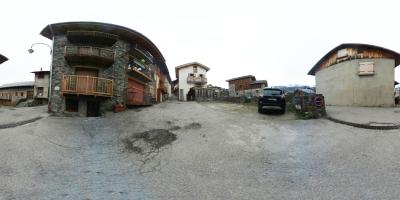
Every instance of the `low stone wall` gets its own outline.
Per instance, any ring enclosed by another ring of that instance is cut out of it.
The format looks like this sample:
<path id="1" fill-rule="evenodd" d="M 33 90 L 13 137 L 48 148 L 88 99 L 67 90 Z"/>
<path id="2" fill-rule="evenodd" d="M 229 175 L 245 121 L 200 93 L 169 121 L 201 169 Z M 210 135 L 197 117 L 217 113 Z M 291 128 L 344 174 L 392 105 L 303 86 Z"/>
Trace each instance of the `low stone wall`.
<path id="1" fill-rule="evenodd" d="M 326 115 L 324 96 L 320 94 L 309 94 L 311 95 L 297 96 L 295 94 L 289 104 L 290 111 L 291 110 L 297 112 L 301 117 L 307 119 L 314 118 L 318 118 L 322 117 Z"/>
<path id="2" fill-rule="evenodd" d="M 196 101 L 202 102 L 207 101 L 217 101 L 222 102 L 239 103 L 247 103 L 257 105 L 258 99 L 258 97 L 253 97 L 251 98 L 242 96 L 240 97 L 234 97 L 220 96 L 218 97 L 196 98 Z"/>

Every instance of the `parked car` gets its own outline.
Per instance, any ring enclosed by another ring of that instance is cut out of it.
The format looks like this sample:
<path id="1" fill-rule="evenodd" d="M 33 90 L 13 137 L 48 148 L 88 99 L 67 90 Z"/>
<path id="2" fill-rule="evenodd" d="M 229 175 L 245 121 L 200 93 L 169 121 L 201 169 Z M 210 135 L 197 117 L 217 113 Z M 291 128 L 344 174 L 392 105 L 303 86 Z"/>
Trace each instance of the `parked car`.
<path id="1" fill-rule="evenodd" d="M 286 112 L 285 111 L 286 105 L 286 101 L 285 97 L 284 92 L 282 89 L 274 88 L 264 88 L 260 97 L 259 96 L 258 105 L 258 112 L 261 113 L 265 110 L 278 110 L 282 113 Z"/>

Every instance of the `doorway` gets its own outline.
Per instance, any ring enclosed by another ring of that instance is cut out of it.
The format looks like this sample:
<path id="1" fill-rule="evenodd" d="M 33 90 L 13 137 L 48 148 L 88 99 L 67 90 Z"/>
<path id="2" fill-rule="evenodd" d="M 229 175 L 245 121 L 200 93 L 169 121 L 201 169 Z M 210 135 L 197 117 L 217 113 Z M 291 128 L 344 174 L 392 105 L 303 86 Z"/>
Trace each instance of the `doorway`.
<path id="1" fill-rule="evenodd" d="M 92 100 L 88 100 L 87 103 L 87 117 L 98 117 L 100 114 L 99 109 L 100 111 L 100 105 L 99 101 Z"/>
<path id="2" fill-rule="evenodd" d="M 195 101 L 195 90 L 192 86 L 192 89 L 191 87 L 187 95 L 187 101 Z"/>

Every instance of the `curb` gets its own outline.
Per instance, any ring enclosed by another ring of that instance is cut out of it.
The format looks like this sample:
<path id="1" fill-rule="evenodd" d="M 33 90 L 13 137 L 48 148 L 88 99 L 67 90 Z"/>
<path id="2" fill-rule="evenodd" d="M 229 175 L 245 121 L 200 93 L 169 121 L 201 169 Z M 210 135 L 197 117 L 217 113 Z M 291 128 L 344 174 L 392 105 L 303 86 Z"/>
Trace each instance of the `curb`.
<path id="1" fill-rule="evenodd" d="M 7 124 L 0 124 L 0 129 L 14 128 L 15 127 L 23 125 L 34 122 L 42 118 L 43 117 L 37 117 L 30 119 L 21 121 L 19 122 Z"/>
<path id="2" fill-rule="evenodd" d="M 378 130 L 389 130 L 400 129 L 400 124 L 394 125 L 376 126 L 366 124 L 362 124 L 345 121 L 333 118 L 329 116 L 324 117 L 329 120 L 334 122 L 351 126 L 359 128 L 369 129 Z"/>

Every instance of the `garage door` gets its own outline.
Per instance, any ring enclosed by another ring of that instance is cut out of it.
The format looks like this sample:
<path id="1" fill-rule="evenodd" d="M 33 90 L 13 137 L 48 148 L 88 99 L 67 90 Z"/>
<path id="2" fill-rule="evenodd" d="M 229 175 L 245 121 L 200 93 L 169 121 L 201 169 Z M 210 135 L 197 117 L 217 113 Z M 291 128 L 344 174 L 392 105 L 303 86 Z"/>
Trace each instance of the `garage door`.
<path id="1" fill-rule="evenodd" d="M 144 105 L 145 89 L 145 84 L 139 82 L 132 79 L 128 79 L 127 98 L 127 104 L 130 105 Z"/>

